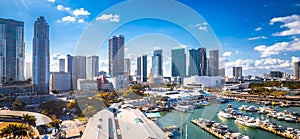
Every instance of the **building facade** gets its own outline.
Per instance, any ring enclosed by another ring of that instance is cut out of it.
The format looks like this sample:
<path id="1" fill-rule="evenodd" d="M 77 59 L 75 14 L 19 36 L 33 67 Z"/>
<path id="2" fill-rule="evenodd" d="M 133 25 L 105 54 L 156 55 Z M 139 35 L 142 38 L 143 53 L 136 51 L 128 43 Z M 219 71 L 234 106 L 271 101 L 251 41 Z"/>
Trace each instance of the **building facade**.
<path id="1" fill-rule="evenodd" d="M 206 76 L 208 75 L 207 68 L 208 64 L 207 66 L 207 61 L 206 48 L 200 48 L 198 49 L 199 53 L 200 63 L 199 68 L 200 66 L 199 76 Z"/>
<path id="2" fill-rule="evenodd" d="M 96 78 L 98 71 L 99 73 L 99 57 L 97 56 L 89 56 L 91 57 L 87 57 L 86 62 L 86 75 L 87 79 L 91 79 L 92 80 L 95 76 Z"/>
<path id="3" fill-rule="evenodd" d="M 48 94 L 49 92 L 49 83 L 50 71 L 49 73 L 50 68 L 49 45 L 50 45 L 49 36 L 49 26 L 46 21 L 44 17 L 41 16 L 35 21 L 34 26 L 33 50 L 33 69 L 32 67 L 33 73 L 33 83 L 36 87 L 38 95 L 39 94 Z"/>
<path id="4" fill-rule="evenodd" d="M 110 77 L 115 77 L 124 76 L 124 36 L 122 35 L 118 35 L 120 36 L 113 36 L 113 37 L 109 39 L 109 73 Z"/>
<path id="5" fill-rule="evenodd" d="M 293 65 L 293 71 L 294 79 L 299 80 L 300 78 L 300 61 L 296 62 L 294 62 Z"/>
<path id="6" fill-rule="evenodd" d="M 209 61 L 210 67 L 210 76 L 217 76 L 219 75 L 218 70 L 219 72 L 219 51 L 217 50 L 211 50 L 210 53 Z"/>
<path id="7" fill-rule="evenodd" d="M 77 80 L 80 79 L 86 79 L 86 57 L 84 56 L 75 56 L 67 55 L 68 59 L 68 71 L 70 74 L 70 79 L 71 81 L 70 86 L 72 90 L 77 90 Z"/>
<path id="8" fill-rule="evenodd" d="M 12 20 L 13 19 L 8 19 L 0 18 L 0 73 L 1 83 L 2 83 L 10 81 L 23 81 L 24 79 L 25 52 L 24 33 L 24 22 Z"/>
<path id="9" fill-rule="evenodd" d="M 190 76 L 199 75 L 200 63 L 200 59 L 198 50 L 194 49 L 190 49 L 189 51 L 188 49 L 188 52 L 186 56 L 186 66 L 187 76 Z"/>
<path id="10" fill-rule="evenodd" d="M 59 72 L 65 72 L 65 59 L 59 59 Z"/>
<path id="11" fill-rule="evenodd" d="M 186 75 L 186 59 L 185 50 L 184 48 L 180 48 L 178 49 L 172 49 L 171 52 L 171 58 L 172 62 L 171 73 L 172 77 L 177 77 L 184 78 Z"/>
<path id="12" fill-rule="evenodd" d="M 56 90 L 60 92 L 63 91 L 68 91 L 72 88 L 70 86 L 71 82 L 70 73 L 66 72 L 52 72 L 50 76 L 50 90 Z"/>
<path id="13" fill-rule="evenodd" d="M 154 76 L 163 76 L 163 70 L 162 66 L 163 62 L 163 59 L 162 52 L 163 54 L 162 50 L 155 50 L 152 57 L 152 72 Z"/>
<path id="14" fill-rule="evenodd" d="M 240 78 L 242 78 L 242 67 L 233 67 L 233 77 L 237 79 Z"/>

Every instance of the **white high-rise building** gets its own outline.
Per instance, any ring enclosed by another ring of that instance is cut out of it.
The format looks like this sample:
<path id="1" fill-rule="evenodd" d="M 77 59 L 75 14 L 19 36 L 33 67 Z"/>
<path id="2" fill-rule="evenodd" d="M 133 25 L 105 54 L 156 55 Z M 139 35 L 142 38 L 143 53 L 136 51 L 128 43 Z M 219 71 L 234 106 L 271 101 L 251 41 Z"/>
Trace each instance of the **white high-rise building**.
<path id="1" fill-rule="evenodd" d="M 91 80 L 95 77 L 96 77 L 99 71 L 99 57 L 97 56 L 89 56 L 91 57 L 87 57 L 86 62 L 86 78 Z"/>
<path id="2" fill-rule="evenodd" d="M 294 79 L 299 80 L 300 78 L 300 61 L 296 62 L 294 62 L 293 65 L 293 71 Z"/>
<path id="3" fill-rule="evenodd" d="M 59 72 L 65 72 L 65 59 L 59 59 Z"/>
<path id="4" fill-rule="evenodd" d="M 26 62 L 25 67 L 25 79 L 33 78 L 32 77 L 32 62 Z"/>

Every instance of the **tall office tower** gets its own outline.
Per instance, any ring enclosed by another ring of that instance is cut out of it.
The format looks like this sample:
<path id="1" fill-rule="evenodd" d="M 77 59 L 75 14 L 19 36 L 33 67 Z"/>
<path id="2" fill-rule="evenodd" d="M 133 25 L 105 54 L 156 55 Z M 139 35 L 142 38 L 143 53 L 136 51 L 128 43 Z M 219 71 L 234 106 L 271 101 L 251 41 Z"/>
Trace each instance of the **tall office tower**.
<path id="1" fill-rule="evenodd" d="M 299 80 L 300 78 L 300 61 L 296 62 L 294 62 L 293 65 L 293 70 L 294 78 L 295 80 Z"/>
<path id="2" fill-rule="evenodd" d="M 32 62 L 26 62 L 25 65 L 25 79 L 33 78 L 32 77 Z"/>
<path id="3" fill-rule="evenodd" d="M 80 79 L 86 79 L 86 57 L 84 56 L 73 56 L 67 55 L 68 63 L 68 71 L 70 74 L 71 81 L 71 85 L 70 86 L 72 90 L 76 90 L 78 89 L 77 84 L 77 80 Z"/>
<path id="4" fill-rule="evenodd" d="M 59 59 L 59 72 L 65 72 L 65 59 Z"/>
<path id="5" fill-rule="evenodd" d="M 152 57 L 152 74 L 155 76 L 163 76 L 163 70 L 162 66 L 163 62 L 162 50 L 155 50 Z"/>
<path id="6" fill-rule="evenodd" d="M 221 68 L 220 70 L 219 68 L 219 76 L 224 77 L 225 77 L 225 68 Z"/>
<path id="7" fill-rule="evenodd" d="M 208 64 L 207 69 L 207 75 L 211 75 L 211 73 L 210 70 L 211 72 L 210 67 L 210 61 L 208 57 L 207 59 L 207 66 Z"/>
<path id="8" fill-rule="evenodd" d="M 183 48 L 179 48 L 177 49 L 172 49 L 171 52 L 171 58 L 172 62 L 171 73 L 172 77 L 177 77 L 184 78 L 186 75 L 186 60 L 185 49 Z"/>
<path id="9" fill-rule="evenodd" d="M 147 55 L 143 55 L 142 58 L 142 77 L 141 75 L 142 82 L 147 82 Z"/>
<path id="10" fill-rule="evenodd" d="M 186 66 L 187 76 L 190 76 L 199 75 L 200 63 L 200 58 L 199 54 L 200 54 L 198 50 L 194 49 L 190 49 L 189 51 L 188 49 L 188 52 L 186 56 L 186 64 L 187 64 Z"/>
<path id="11" fill-rule="evenodd" d="M 137 82 L 141 81 L 141 73 L 142 73 L 141 69 L 142 61 L 141 62 L 141 57 L 137 57 L 137 64 L 136 77 L 136 81 L 139 81 Z"/>
<path id="12" fill-rule="evenodd" d="M 131 64 L 130 59 L 128 59 L 128 58 L 124 60 L 124 73 L 125 75 L 129 82 L 130 71 L 131 69 L 130 64 L 130 62 Z"/>
<path id="13" fill-rule="evenodd" d="M 8 19 L 0 18 L 0 74 L 1 82 L 14 81 L 20 81 L 24 80 L 24 66 L 25 53 L 24 32 L 24 22 L 12 20 L 13 19 Z"/>
<path id="14" fill-rule="evenodd" d="M 242 76 L 242 67 L 233 67 L 233 77 L 238 79 L 239 78 L 243 77 Z"/>
<path id="15" fill-rule="evenodd" d="M 87 79 L 91 79 L 91 80 L 95 77 L 96 77 L 99 71 L 99 57 L 97 56 L 89 56 L 91 57 L 87 57 L 86 62 L 86 75 Z"/>
<path id="16" fill-rule="evenodd" d="M 207 73 L 207 65 L 208 67 L 207 62 L 206 48 L 199 48 L 198 51 L 199 51 L 200 65 L 199 65 L 200 67 L 199 76 L 205 76 L 209 75 Z"/>
<path id="17" fill-rule="evenodd" d="M 72 66 L 73 60 L 73 56 L 69 55 L 67 55 L 67 71 L 70 75 L 70 87 L 73 91 L 73 87 L 72 78 L 73 80 L 72 75 L 73 75 L 72 72 L 73 67 Z"/>
<path id="18" fill-rule="evenodd" d="M 42 17 L 37 18 L 37 19 L 34 24 L 34 28 L 33 49 L 33 69 L 32 67 L 33 73 L 33 83 L 38 94 L 48 94 L 49 92 L 49 84 L 50 72 L 49 74 L 50 66 L 49 47 L 50 43 L 49 38 L 49 26 L 46 21 L 44 17 L 40 16 Z"/>
<path id="19" fill-rule="evenodd" d="M 210 56 L 209 61 L 210 59 L 209 63 L 210 61 L 210 76 L 218 76 L 219 74 L 218 75 L 219 67 L 219 51 L 217 50 L 211 50 L 210 52 Z"/>
<path id="20" fill-rule="evenodd" d="M 113 37 L 109 39 L 109 75 L 112 77 L 124 76 L 124 36 L 122 35 L 118 35 L 120 36 L 113 36 Z"/>

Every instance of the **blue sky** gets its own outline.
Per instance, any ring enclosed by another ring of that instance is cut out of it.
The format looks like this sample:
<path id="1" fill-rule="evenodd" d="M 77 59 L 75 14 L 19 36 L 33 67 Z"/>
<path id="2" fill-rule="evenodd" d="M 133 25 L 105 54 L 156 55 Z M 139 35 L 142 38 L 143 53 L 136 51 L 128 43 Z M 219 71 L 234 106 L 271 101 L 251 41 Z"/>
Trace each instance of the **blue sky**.
<path id="1" fill-rule="evenodd" d="M 179 0 L 178 2 L 182 3 L 202 16 L 205 21 L 189 25 L 191 29 L 200 30 L 204 33 L 213 33 L 219 40 L 221 47 L 220 55 L 224 55 L 225 61 L 223 65 L 226 69 L 226 74 L 232 77 L 232 66 L 242 66 L 244 74 L 261 75 L 272 70 L 279 70 L 292 74 L 292 61 L 296 61 L 300 59 L 300 2 L 295 0 L 248 0 L 244 1 L 238 0 L 227 1 L 219 0 Z M 0 17 L 24 21 L 25 25 L 26 61 L 31 61 L 32 42 L 34 21 L 40 16 L 44 16 L 50 26 L 51 71 L 57 70 L 57 59 L 62 58 L 67 54 L 74 54 L 81 37 L 91 24 L 97 21 L 102 21 L 102 25 L 122 23 L 130 13 L 138 13 L 143 11 L 135 11 L 131 9 L 124 13 L 122 9 L 111 11 L 111 13 L 103 12 L 115 5 L 124 2 L 119 0 L 0 0 Z M 124 34 L 126 43 L 128 43 L 126 56 L 129 57 L 133 54 L 136 56 L 143 54 L 142 49 L 131 50 L 132 44 L 138 45 L 142 48 L 164 48 L 165 57 L 169 57 L 167 50 L 178 46 L 190 48 L 202 47 L 200 43 L 184 28 L 173 23 L 157 19 L 141 19 L 124 24 L 110 35 Z M 102 44 L 98 53 L 100 57 L 100 70 L 107 70 L 107 41 Z M 158 12 L 166 13 L 173 7 L 162 3 L 155 3 L 161 6 Z M 189 15 L 180 15 L 185 12 L 178 9 L 178 19 L 191 16 Z M 166 60 L 165 65 L 166 74 L 169 75 L 169 68 L 170 63 Z M 159 39 L 160 35 L 162 41 L 148 39 L 152 35 Z M 166 43 L 155 44 L 153 41 Z M 95 36 L 97 39 L 97 32 Z"/>

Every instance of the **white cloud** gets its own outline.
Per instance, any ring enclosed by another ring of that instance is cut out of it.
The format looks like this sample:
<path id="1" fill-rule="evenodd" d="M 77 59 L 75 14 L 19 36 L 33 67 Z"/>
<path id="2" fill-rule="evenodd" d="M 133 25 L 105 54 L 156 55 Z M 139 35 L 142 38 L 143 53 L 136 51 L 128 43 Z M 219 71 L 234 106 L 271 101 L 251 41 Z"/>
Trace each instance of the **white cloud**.
<path id="1" fill-rule="evenodd" d="M 232 56 L 232 52 L 224 52 L 223 55 L 225 57 L 227 57 Z"/>
<path id="2" fill-rule="evenodd" d="M 65 7 L 62 5 L 57 5 L 56 9 L 57 7 L 57 10 L 62 11 L 70 11 L 72 9 L 69 7 Z"/>
<path id="3" fill-rule="evenodd" d="M 80 19 L 79 18 L 78 23 L 84 23 L 84 19 Z"/>
<path id="4" fill-rule="evenodd" d="M 203 23 L 201 23 L 193 25 L 194 26 L 198 28 L 199 30 L 206 31 L 207 33 L 208 30 L 207 25 L 209 25 L 205 22 Z"/>
<path id="5" fill-rule="evenodd" d="M 46 1 L 54 3 L 56 1 L 54 0 L 48 0 Z"/>
<path id="6" fill-rule="evenodd" d="M 293 63 L 296 62 L 300 61 L 300 57 L 291 56 L 293 57 L 291 59 Z"/>
<path id="7" fill-rule="evenodd" d="M 281 32 L 277 32 L 272 34 L 274 36 L 286 36 L 300 34 L 300 16 L 295 14 L 294 15 L 283 17 L 277 17 L 270 20 L 270 24 L 272 25 L 277 22 L 280 22 L 284 24 L 279 27 L 281 28 L 287 28 L 287 29 Z"/>
<path id="8" fill-rule="evenodd" d="M 120 20 L 120 16 L 116 14 L 117 15 L 109 14 L 103 14 L 95 19 L 98 21 L 104 21 L 115 22 L 119 22 Z"/>
<path id="9" fill-rule="evenodd" d="M 262 45 L 257 46 L 253 49 L 261 53 L 261 57 L 268 57 L 272 55 L 278 54 L 284 52 L 288 52 L 299 51 L 300 49 L 300 40 L 298 38 L 294 38 L 294 40 L 290 42 L 279 42 L 274 44 L 270 46 Z"/>
<path id="10" fill-rule="evenodd" d="M 58 23 L 63 22 L 76 22 L 76 18 L 71 16 L 67 16 L 63 17 L 61 20 L 57 20 Z"/>
<path id="11" fill-rule="evenodd" d="M 267 37 L 263 36 L 260 36 L 256 37 L 248 38 L 248 40 L 252 40 L 263 39 L 267 39 Z"/>
<path id="12" fill-rule="evenodd" d="M 90 14 L 90 12 L 89 12 L 83 8 L 79 8 L 81 9 L 77 9 L 73 11 L 73 15 L 78 16 L 82 16 L 80 15 L 85 16 L 91 15 Z"/>
<path id="13" fill-rule="evenodd" d="M 240 52 L 237 50 L 234 52 L 237 54 Z"/>
<path id="14" fill-rule="evenodd" d="M 292 60 L 285 60 L 273 58 L 267 58 L 265 59 L 260 59 L 256 60 L 248 59 L 237 59 L 236 61 L 226 62 L 225 61 L 225 65 L 226 69 L 232 69 L 232 67 L 240 66 L 244 69 L 242 70 L 266 70 L 264 69 L 271 70 L 291 70 L 292 66 Z M 264 71 L 267 72 L 269 71 Z M 292 58 L 293 60 L 293 57 Z"/>
<path id="15" fill-rule="evenodd" d="M 257 31 L 259 31 L 263 28 L 259 27 L 258 27 L 254 30 Z"/>

